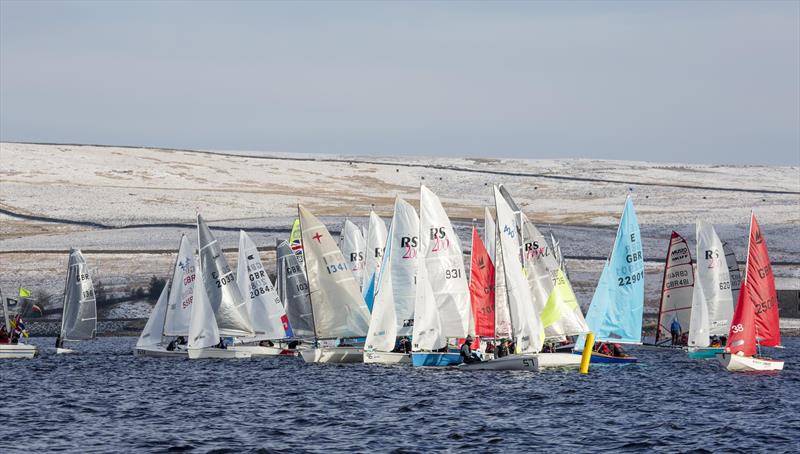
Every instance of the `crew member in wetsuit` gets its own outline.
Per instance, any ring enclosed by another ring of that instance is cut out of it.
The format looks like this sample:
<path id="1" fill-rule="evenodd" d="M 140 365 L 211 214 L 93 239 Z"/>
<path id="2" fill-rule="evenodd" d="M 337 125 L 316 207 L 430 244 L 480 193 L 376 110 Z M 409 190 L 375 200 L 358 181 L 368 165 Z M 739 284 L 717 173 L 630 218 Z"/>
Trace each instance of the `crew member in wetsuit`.
<path id="1" fill-rule="evenodd" d="M 221 337 L 220 336 L 220 340 L 219 344 L 216 345 L 216 348 L 225 349 L 227 349 L 227 347 L 223 338 Z"/>
<path id="2" fill-rule="evenodd" d="M 672 345 L 679 345 L 681 330 L 681 326 L 676 316 L 673 321 L 670 327 L 671 337 L 672 335 Z"/>
<path id="3" fill-rule="evenodd" d="M 481 362 L 481 359 L 472 353 L 470 345 L 473 341 L 473 339 L 469 334 L 465 340 L 460 349 L 460 355 L 462 358 L 463 362 L 469 364 L 477 362 Z"/>
<path id="4" fill-rule="evenodd" d="M 501 358 L 507 356 L 508 356 L 509 352 L 508 347 L 508 342 L 506 339 L 502 339 L 500 343 L 496 348 L 494 354 L 495 354 L 495 358 Z"/>
<path id="5" fill-rule="evenodd" d="M 59 334 L 56 339 L 56 348 L 63 348 L 64 341 L 63 340 L 61 336 Z"/>
<path id="6" fill-rule="evenodd" d="M 177 343 L 177 339 L 174 339 L 167 345 L 166 350 L 169 351 L 173 351 L 176 349 Z"/>

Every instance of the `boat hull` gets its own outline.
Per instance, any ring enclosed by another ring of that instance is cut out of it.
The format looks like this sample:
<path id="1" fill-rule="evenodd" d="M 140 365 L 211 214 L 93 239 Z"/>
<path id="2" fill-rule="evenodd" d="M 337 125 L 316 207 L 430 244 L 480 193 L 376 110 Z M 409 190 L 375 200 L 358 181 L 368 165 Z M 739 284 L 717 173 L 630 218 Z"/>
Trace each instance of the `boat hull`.
<path id="1" fill-rule="evenodd" d="M 362 348 L 354 347 L 325 347 L 321 348 L 313 348 L 299 351 L 306 363 L 362 363 L 364 355 Z"/>
<path id="2" fill-rule="evenodd" d="M 373 364 L 411 364 L 411 355 L 406 353 L 386 352 L 373 351 L 367 352 L 365 350 L 363 357 L 364 363 Z"/>
<path id="3" fill-rule="evenodd" d="M 524 370 L 531 371 L 535 371 L 539 370 L 539 358 L 535 355 L 509 355 L 500 358 L 479 362 L 461 364 L 459 367 L 460 370 L 515 370 L 520 371 Z"/>
<path id="4" fill-rule="evenodd" d="M 180 358 L 184 358 L 188 357 L 188 350 L 177 350 L 170 351 L 162 346 L 151 346 L 147 347 L 134 347 L 134 356 L 139 357 L 159 357 Z"/>
<path id="5" fill-rule="evenodd" d="M 547 368 L 576 368 L 580 367 L 581 357 L 570 353 L 540 353 L 535 355 L 537 357 L 538 363 L 540 369 Z"/>
<path id="6" fill-rule="evenodd" d="M 690 349 L 686 352 L 689 359 L 715 359 L 716 355 L 724 352 L 724 348 L 718 347 L 720 348 L 702 348 Z"/>
<path id="7" fill-rule="evenodd" d="M 593 352 L 591 356 L 591 364 L 627 364 L 636 363 L 638 360 L 638 358 L 632 356 L 618 357 L 602 354 L 597 352 Z M 574 352 L 574 355 L 582 355 L 582 352 Z"/>
<path id="8" fill-rule="evenodd" d="M 230 349 L 213 348 L 193 349 L 188 349 L 188 357 L 191 359 L 247 359 L 251 357 L 250 353 L 242 351 L 238 351 Z"/>
<path id="9" fill-rule="evenodd" d="M 273 347 L 253 345 L 235 345 L 228 348 L 237 351 L 249 352 L 253 358 L 273 357 L 284 356 L 297 356 L 298 354 L 296 350 L 291 350 L 278 347 Z"/>
<path id="10" fill-rule="evenodd" d="M 784 361 L 765 358 L 758 358 L 750 356 L 746 356 L 727 353 L 720 353 L 715 356 L 721 364 L 728 370 L 734 372 L 782 371 L 783 369 Z"/>
<path id="11" fill-rule="evenodd" d="M 76 352 L 75 350 L 64 348 L 56 348 L 56 354 L 75 354 Z"/>
<path id="12" fill-rule="evenodd" d="M 418 367 L 439 367 L 454 366 L 462 363 L 462 359 L 459 353 L 419 352 L 413 352 L 411 357 L 413 366 Z"/>
<path id="13" fill-rule="evenodd" d="M 33 345 L 18 343 L 20 344 L 0 344 L 0 359 L 31 359 L 38 355 L 38 351 L 37 346 Z"/>

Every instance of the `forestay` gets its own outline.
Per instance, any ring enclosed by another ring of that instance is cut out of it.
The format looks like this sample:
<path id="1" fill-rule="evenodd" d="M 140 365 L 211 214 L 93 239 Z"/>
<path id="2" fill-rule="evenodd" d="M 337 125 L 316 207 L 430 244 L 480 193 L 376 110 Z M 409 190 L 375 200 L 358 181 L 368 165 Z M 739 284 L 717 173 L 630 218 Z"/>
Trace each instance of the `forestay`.
<path id="1" fill-rule="evenodd" d="M 89 268 L 80 250 L 71 248 L 70 253 L 65 288 L 65 296 L 62 317 L 61 336 L 62 340 L 85 340 L 95 338 L 97 317 L 95 294 Z"/>
<path id="2" fill-rule="evenodd" d="M 284 308 L 262 263 L 256 246 L 244 230 L 240 230 L 239 247 L 236 278 L 239 289 L 246 301 L 250 318 L 255 334 L 255 338 L 247 340 L 251 341 L 267 339 L 281 339 L 287 337 L 288 321 Z"/>
<path id="3" fill-rule="evenodd" d="M 195 261 L 193 249 L 185 235 L 182 234 L 173 272 L 171 282 L 164 326 L 164 336 L 188 336 L 189 330 L 189 321 L 193 299 L 193 293 L 195 278 Z"/>
<path id="4" fill-rule="evenodd" d="M 689 331 L 695 282 L 691 256 L 689 247 L 685 239 L 676 232 L 672 231 L 666 258 L 664 274 L 662 284 L 658 326 L 655 340 L 655 344 L 660 344 L 666 339 L 671 339 L 671 326 L 676 317 L 680 325 L 682 333 Z"/>
<path id="5" fill-rule="evenodd" d="M 444 337 L 457 338 L 464 338 L 468 331 L 470 312 L 469 292 L 464 267 L 461 247 L 451 223 L 436 195 L 423 185 L 420 190 L 420 245 L 419 256 L 421 261 L 425 261 L 425 267 L 438 310 Z"/>
<path id="6" fill-rule="evenodd" d="M 198 228 L 200 268 L 204 271 L 204 285 L 220 331 L 223 336 L 253 336 L 254 333 L 247 305 L 236 283 L 234 275 L 225 257 L 219 244 L 212 234 L 203 218 L 198 214 Z"/>
<path id="7" fill-rule="evenodd" d="M 284 241 L 278 245 L 276 254 L 279 272 L 277 277 L 281 282 L 281 293 L 280 297 L 284 303 L 293 336 L 303 338 L 314 337 L 313 314 L 308 289 L 308 284 L 303 266 L 299 263 L 297 254 L 292 250 L 288 242 Z"/>
<path id="8" fill-rule="evenodd" d="M 595 334 L 596 341 L 609 341 L 621 343 L 641 343 L 641 336 L 644 294 L 644 269 L 641 237 L 637 219 L 631 197 L 627 196 L 612 252 L 604 267 L 586 316 L 586 321 L 589 327 Z M 581 350 L 584 343 L 584 335 L 576 343 L 576 349 Z"/>
<path id="9" fill-rule="evenodd" d="M 348 219 L 344 223 L 343 229 L 341 235 L 342 240 L 341 251 L 344 256 L 348 267 L 352 273 L 359 288 L 361 287 L 364 272 L 366 242 L 360 228 Z"/>
<path id="10" fill-rule="evenodd" d="M 301 205 L 299 207 L 302 239 L 316 335 L 319 338 L 356 337 L 366 336 L 369 326 L 369 312 L 353 275 L 348 269 L 345 259 L 328 230 L 320 221 Z"/>
<path id="11" fill-rule="evenodd" d="M 519 233 L 516 228 L 513 210 L 501 193 L 499 188 L 495 186 L 494 191 L 497 216 L 497 227 L 500 238 L 500 246 L 496 252 L 498 256 L 502 256 L 504 262 L 506 281 L 506 290 L 511 316 L 512 333 L 516 343 L 518 353 L 532 353 L 539 352 L 543 344 L 544 334 L 540 321 L 531 302 L 532 298 L 519 255 L 520 245 Z"/>
<path id="12" fill-rule="evenodd" d="M 200 349 L 213 347 L 218 344 L 221 334 L 205 288 L 202 269 L 202 260 L 201 265 L 197 270 L 194 292 L 194 299 L 191 309 L 189 329 L 188 349 Z"/>
<path id="13" fill-rule="evenodd" d="M 170 283 L 167 282 L 160 295 L 136 344 L 137 348 L 155 347 L 162 343 L 162 334 L 167 312 Z"/>
<path id="14" fill-rule="evenodd" d="M 691 316 L 688 345 L 692 347 L 706 347 L 710 345 L 709 336 L 727 334 L 733 313 L 733 303 L 728 270 L 723 246 L 712 225 L 699 220 L 696 227 L 697 253 L 694 287 L 691 309 Z"/>

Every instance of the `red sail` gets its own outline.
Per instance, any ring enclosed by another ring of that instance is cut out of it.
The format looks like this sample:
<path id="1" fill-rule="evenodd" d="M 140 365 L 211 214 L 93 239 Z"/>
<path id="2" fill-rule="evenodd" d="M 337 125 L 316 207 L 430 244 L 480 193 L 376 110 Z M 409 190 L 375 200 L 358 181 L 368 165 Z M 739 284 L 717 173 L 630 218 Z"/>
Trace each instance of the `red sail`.
<path id="1" fill-rule="evenodd" d="M 755 216 L 751 216 L 749 245 L 747 260 L 747 270 L 731 325 L 728 344 L 732 353 L 741 352 L 746 355 L 753 356 L 756 352 L 756 338 L 761 346 L 780 346 L 780 338 L 778 304 L 773 275 L 765 239 Z"/>
<path id="2" fill-rule="evenodd" d="M 475 323 L 475 334 L 484 337 L 494 337 L 494 331 L 495 269 L 486 249 L 475 228 L 473 226 L 472 239 L 471 273 L 469 286 L 473 319 Z"/>

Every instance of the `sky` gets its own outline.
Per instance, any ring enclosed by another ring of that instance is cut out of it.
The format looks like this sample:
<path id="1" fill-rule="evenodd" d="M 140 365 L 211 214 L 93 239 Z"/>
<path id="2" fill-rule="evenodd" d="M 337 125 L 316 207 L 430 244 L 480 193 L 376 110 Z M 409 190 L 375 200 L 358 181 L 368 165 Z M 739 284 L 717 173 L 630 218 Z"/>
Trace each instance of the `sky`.
<path id="1" fill-rule="evenodd" d="M 110 144 L 201 149 L 446 157 L 586 158 L 720 164 L 800 165 L 800 2 L 454 2 L 52 2 L 0 1 L 0 141 Z"/>

